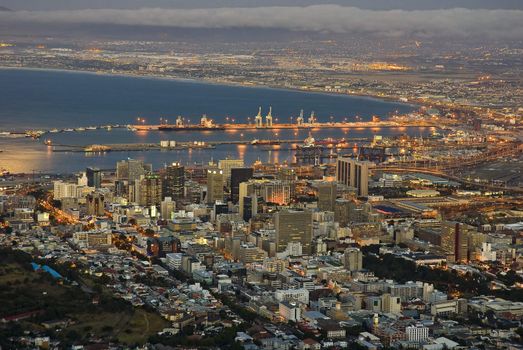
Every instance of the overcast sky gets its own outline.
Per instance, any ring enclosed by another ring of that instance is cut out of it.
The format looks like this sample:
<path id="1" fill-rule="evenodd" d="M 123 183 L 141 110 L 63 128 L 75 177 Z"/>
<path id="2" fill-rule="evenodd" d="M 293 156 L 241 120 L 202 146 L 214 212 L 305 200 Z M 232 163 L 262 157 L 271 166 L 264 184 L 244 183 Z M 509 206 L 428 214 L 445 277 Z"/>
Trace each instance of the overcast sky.
<path id="1" fill-rule="evenodd" d="M 352 6 L 369 9 L 405 9 L 409 10 L 416 9 L 437 9 L 461 7 L 475 9 L 481 8 L 488 9 L 523 9 L 523 0 L 517 0 L 0 0 L 0 5 L 16 10 L 46 10 L 69 9 L 106 8 L 121 8 L 134 9 L 144 7 L 204 8 L 213 7 L 251 7 L 274 6 L 304 6 L 314 4 L 337 4 L 345 6 Z"/>
<path id="2" fill-rule="evenodd" d="M 523 0 L 328 0 L 339 4 L 322 4 L 317 0 L 193 0 L 189 1 L 171 0 L 0 0 L 0 4 L 17 11 L 13 12 L 0 11 L 0 29 L 5 28 L 11 34 L 9 28 L 40 28 L 53 25 L 94 27 L 93 25 L 147 26 L 152 27 L 217 29 L 242 28 L 278 29 L 324 33 L 367 34 L 399 37 L 404 36 L 466 38 L 470 37 L 519 40 L 523 40 Z"/>

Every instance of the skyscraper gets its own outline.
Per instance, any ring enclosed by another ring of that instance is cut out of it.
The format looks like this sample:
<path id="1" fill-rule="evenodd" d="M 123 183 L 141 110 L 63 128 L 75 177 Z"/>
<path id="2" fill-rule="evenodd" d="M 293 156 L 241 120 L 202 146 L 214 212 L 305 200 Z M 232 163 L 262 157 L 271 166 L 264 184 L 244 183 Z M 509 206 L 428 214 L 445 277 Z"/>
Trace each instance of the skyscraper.
<path id="1" fill-rule="evenodd" d="M 91 187 L 100 188 L 101 186 L 102 178 L 100 169 L 96 168 L 89 167 L 87 168 L 86 168 L 87 186 Z"/>
<path id="2" fill-rule="evenodd" d="M 243 219 L 244 220 L 248 222 L 251 218 L 257 214 L 258 210 L 258 197 L 255 195 L 250 195 L 252 196 L 244 197 L 243 199 L 241 207 L 239 209 L 240 215 Z"/>
<path id="3" fill-rule="evenodd" d="M 152 164 L 144 164 L 144 162 L 140 160 L 127 159 L 117 162 L 117 180 L 126 180 L 130 183 L 135 180 L 139 180 L 141 176 L 152 172 Z"/>
<path id="4" fill-rule="evenodd" d="M 96 216 L 101 216 L 105 215 L 105 199 L 103 194 L 95 192 L 94 192 L 92 193 L 91 193 L 86 196 L 87 212 L 89 215 Z"/>
<path id="5" fill-rule="evenodd" d="M 336 202 L 337 192 L 337 183 L 333 182 L 322 182 L 317 185 L 318 201 L 318 208 L 323 211 L 329 211 L 334 212 Z"/>
<path id="6" fill-rule="evenodd" d="M 160 208 L 161 216 L 163 220 L 170 220 L 171 218 L 172 213 L 174 213 L 176 208 L 176 203 L 177 202 L 173 201 L 171 197 L 165 197 L 163 201 L 161 203 Z"/>
<path id="7" fill-rule="evenodd" d="M 447 260 L 450 262 L 464 262 L 468 261 L 468 238 L 469 232 L 472 227 L 466 224 L 453 221 L 447 221 L 442 223 L 441 230 L 441 246 L 447 254 Z"/>
<path id="8" fill-rule="evenodd" d="M 255 194 L 260 197 L 262 197 L 265 202 L 270 203 L 275 203 L 280 205 L 284 205 L 289 203 L 291 199 L 291 184 L 278 180 L 258 180 L 252 179 L 248 181 L 240 183 L 239 190 L 239 202 L 241 208 L 242 202 L 242 198 L 246 196 L 250 196 L 251 194 Z"/>
<path id="9" fill-rule="evenodd" d="M 311 254 L 312 250 L 311 244 L 312 242 L 312 214 L 310 211 L 287 209 L 276 213 L 274 217 L 276 232 L 276 248 L 277 252 L 284 252 L 290 242 L 297 242 L 301 243 L 304 254 Z"/>
<path id="10" fill-rule="evenodd" d="M 156 206 L 160 205 L 162 199 L 161 194 L 161 180 L 159 176 L 150 174 L 142 177 L 139 181 L 138 190 L 139 192 L 137 196 L 139 205 L 146 206 Z"/>
<path id="11" fill-rule="evenodd" d="M 225 159 L 223 160 L 219 160 L 218 164 L 218 168 L 222 170 L 223 171 L 224 179 L 228 186 L 231 182 L 231 170 L 234 168 L 242 168 L 244 167 L 244 163 L 243 159 Z"/>
<path id="12" fill-rule="evenodd" d="M 239 207 L 239 213 L 247 222 L 246 218 L 250 219 L 249 213 L 244 211 L 247 208 L 252 208 L 252 201 L 249 201 L 248 205 L 246 207 L 245 201 L 246 203 L 247 198 L 252 197 L 255 193 L 254 189 L 255 185 L 252 181 L 247 181 L 249 182 L 243 182 L 239 184 L 239 201 L 238 199 Z"/>
<path id="13" fill-rule="evenodd" d="M 163 197 L 170 197 L 176 200 L 184 197 L 185 175 L 185 168 L 178 163 L 173 163 L 164 169 L 164 173 L 162 177 L 162 193 Z"/>
<path id="14" fill-rule="evenodd" d="M 207 203 L 211 204 L 218 200 L 223 200 L 224 194 L 224 177 L 223 170 L 217 169 L 208 169 L 207 174 Z"/>
<path id="15" fill-rule="evenodd" d="M 245 182 L 252 178 L 253 174 L 253 168 L 231 168 L 231 199 L 234 204 L 238 203 L 239 199 L 239 191 L 240 183 Z"/>
<path id="16" fill-rule="evenodd" d="M 357 248 L 347 248 L 344 253 L 344 267 L 349 271 L 357 271 L 362 269 L 362 262 L 363 256 L 361 251 Z"/>
<path id="17" fill-rule="evenodd" d="M 358 196 L 368 196 L 369 168 L 375 164 L 367 161 L 360 161 L 356 159 L 343 157 L 337 159 L 336 176 L 336 180 L 344 185 L 356 188 Z"/>

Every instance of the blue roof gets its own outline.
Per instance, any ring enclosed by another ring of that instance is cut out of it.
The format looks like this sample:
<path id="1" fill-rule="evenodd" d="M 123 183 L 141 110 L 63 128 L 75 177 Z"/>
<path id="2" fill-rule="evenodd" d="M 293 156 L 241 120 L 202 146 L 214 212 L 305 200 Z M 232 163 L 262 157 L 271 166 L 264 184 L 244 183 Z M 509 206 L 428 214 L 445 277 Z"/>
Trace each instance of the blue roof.
<path id="1" fill-rule="evenodd" d="M 34 271 L 36 271 L 41 270 L 50 274 L 53 278 L 58 279 L 62 279 L 63 277 L 56 271 L 50 267 L 46 265 L 41 266 L 33 262 L 32 261 L 31 265 Z"/>
<path id="2" fill-rule="evenodd" d="M 390 213 L 402 213 L 403 211 L 401 209 L 385 205 L 376 205 L 372 207 L 378 210 Z"/>

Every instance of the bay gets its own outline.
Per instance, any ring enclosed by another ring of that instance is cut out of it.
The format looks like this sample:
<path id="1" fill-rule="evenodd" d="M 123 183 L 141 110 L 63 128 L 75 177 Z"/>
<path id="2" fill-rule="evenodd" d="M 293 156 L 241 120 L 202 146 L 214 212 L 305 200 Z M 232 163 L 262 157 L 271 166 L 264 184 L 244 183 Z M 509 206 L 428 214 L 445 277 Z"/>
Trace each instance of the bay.
<path id="1" fill-rule="evenodd" d="M 281 122 L 289 122 L 291 117 L 297 117 L 303 108 L 306 116 L 313 110 L 320 121 L 355 120 L 356 116 L 368 121 L 374 114 L 385 118 L 392 112 L 405 113 L 414 110 L 415 106 L 372 98 L 259 87 L 244 87 L 174 79 L 110 75 L 52 70 L 18 69 L 0 69 L 0 131 L 15 130 L 64 128 L 135 123 L 138 117 L 146 119 L 146 123 L 159 123 L 161 117 L 174 121 L 178 114 L 197 123 L 202 114 L 207 114 L 219 123 L 234 119 L 238 123 L 245 123 L 257 113 L 259 105 L 267 113 L 270 105 L 273 109 L 273 116 Z M 102 154 L 68 153 L 58 153 L 43 144 L 42 140 L 0 138 L 0 167 L 13 172 L 33 172 L 67 173 L 79 171 L 88 166 L 94 166 L 106 169 L 113 168 L 117 160 L 128 158 L 142 159 L 153 164 L 155 169 L 174 160 L 187 164 L 220 159 L 242 157 L 248 165 L 256 160 L 279 162 L 293 162 L 293 152 L 285 149 L 270 151 L 261 147 L 229 145 L 220 146 L 212 150 L 131 152 L 111 152 Z M 160 142 L 160 140 L 197 141 L 233 139 L 238 140 L 267 139 L 273 138 L 302 140 L 309 135 L 307 130 L 223 132 L 194 131 L 190 132 L 133 132 L 126 129 L 114 129 L 110 131 L 104 130 L 50 134 L 44 136 L 56 143 L 78 145 L 110 143 Z M 419 128 L 401 128 L 377 130 L 364 129 L 356 130 L 316 130 L 312 133 L 315 138 L 370 137 L 376 133 L 384 136 L 405 134 L 418 135 L 427 134 L 430 130 Z"/>

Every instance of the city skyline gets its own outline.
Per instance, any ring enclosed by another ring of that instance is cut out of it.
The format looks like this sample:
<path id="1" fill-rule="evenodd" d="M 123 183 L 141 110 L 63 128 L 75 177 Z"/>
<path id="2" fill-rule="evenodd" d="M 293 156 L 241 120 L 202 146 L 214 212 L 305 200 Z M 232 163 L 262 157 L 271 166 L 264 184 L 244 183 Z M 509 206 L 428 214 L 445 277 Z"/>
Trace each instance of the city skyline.
<path id="1" fill-rule="evenodd" d="M 84 350 L 107 349 L 165 350 L 170 349 L 247 350 L 458 350 L 521 349 L 523 342 L 523 6 L 521 1 L 451 0 L 331 0 L 105 0 L 0 0 L 0 306 L 0 349 Z"/>

